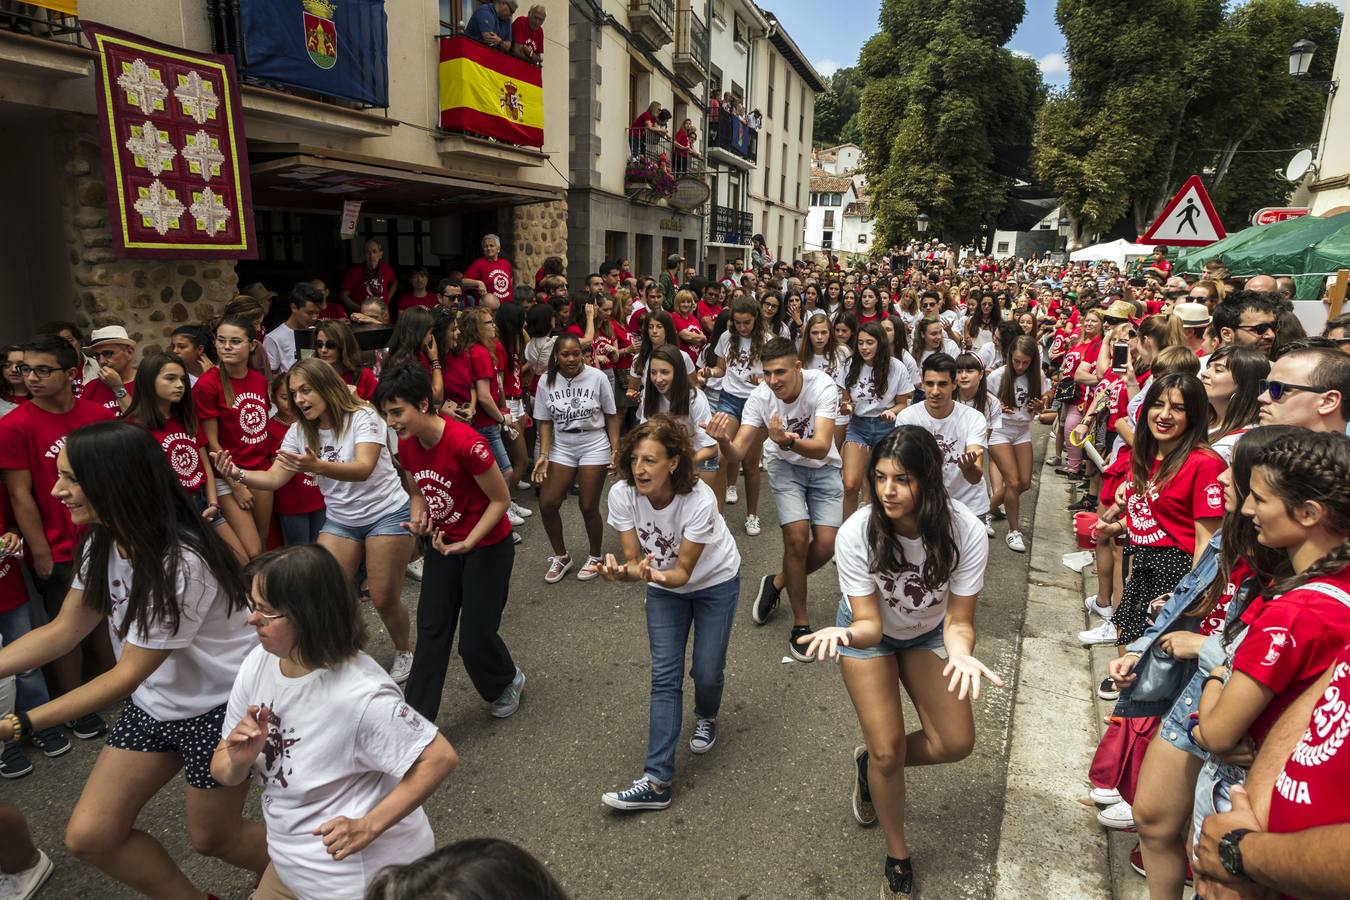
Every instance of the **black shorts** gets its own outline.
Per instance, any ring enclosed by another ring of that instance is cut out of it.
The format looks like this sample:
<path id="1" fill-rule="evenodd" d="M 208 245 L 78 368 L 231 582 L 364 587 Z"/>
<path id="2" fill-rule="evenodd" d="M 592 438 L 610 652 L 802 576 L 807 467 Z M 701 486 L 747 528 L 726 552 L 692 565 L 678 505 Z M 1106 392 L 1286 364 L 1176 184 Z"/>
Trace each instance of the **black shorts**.
<path id="1" fill-rule="evenodd" d="M 156 719 L 128 698 L 106 741 L 107 745 L 119 749 L 138 752 L 177 754 L 182 760 L 185 779 L 192 788 L 214 789 L 222 786 L 211 777 L 210 767 L 214 750 L 221 743 L 226 704 L 222 704 L 203 714 L 189 719 L 162 721 Z"/>

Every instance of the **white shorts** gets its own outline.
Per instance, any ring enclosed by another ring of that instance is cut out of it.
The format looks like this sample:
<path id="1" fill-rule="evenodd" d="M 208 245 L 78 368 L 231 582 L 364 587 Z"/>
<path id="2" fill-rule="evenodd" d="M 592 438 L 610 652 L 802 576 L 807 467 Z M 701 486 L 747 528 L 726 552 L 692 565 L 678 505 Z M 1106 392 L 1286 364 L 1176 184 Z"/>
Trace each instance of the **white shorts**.
<path id="1" fill-rule="evenodd" d="M 523 398 L 518 397 L 516 398 L 507 398 L 507 408 L 510 415 L 513 420 L 518 422 L 524 419 L 525 415 L 525 410 Z"/>
<path id="2" fill-rule="evenodd" d="M 1005 444 L 1014 445 L 1027 444 L 1031 443 L 1031 421 L 1020 423 L 1004 418 L 1000 426 L 992 430 L 989 440 L 990 447 Z"/>
<path id="3" fill-rule="evenodd" d="M 553 441 L 548 458 L 550 462 L 573 468 L 584 466 L 609 466 L 611 459 L 611 449 L 607 432 L 601 429 L 579 432 L 562 432 L 555 430 L 553 434 Z"/>

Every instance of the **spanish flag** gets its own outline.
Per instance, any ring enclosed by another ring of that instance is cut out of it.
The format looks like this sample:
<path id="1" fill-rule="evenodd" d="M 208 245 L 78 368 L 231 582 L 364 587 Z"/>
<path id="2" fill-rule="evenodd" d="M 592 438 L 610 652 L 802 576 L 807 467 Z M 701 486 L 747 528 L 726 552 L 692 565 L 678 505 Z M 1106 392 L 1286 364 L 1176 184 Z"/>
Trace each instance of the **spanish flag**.
<path id="1" fill-rule="evenodd" d="M 440 126 L 447 131 L 475 133 L 519 145 L 542 147 L 544 120 L 541 68 L 460 35 L 441 38 L 439 68 Z"/>

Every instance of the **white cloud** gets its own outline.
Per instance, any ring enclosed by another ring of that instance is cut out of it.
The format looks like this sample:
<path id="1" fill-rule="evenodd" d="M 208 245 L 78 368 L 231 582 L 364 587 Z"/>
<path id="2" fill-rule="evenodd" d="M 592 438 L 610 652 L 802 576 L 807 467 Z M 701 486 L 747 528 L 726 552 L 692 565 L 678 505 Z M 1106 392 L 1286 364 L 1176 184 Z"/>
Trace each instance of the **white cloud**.
<path id="1" fill-rule="evenodd" d="M 1038 61 L 1038 65 L 1043 75 L 1046 76 L 1063 75 L 1068 73 L 1068 68 L 1067 61 L 1063 54 L 1058 52 L 1051 52 L 1041 57 Z"/>
<path id="2" fill-rule="evenodd" d="M 824 78 L 829 78 L 840 68 L 840 64 L 829 58 L 814 61 L 813 66 L 818 73 Z"/>
<path id="3" fill-rule="evenodd" d="M 1034 58 L 1032 54 L 1028 52 L 1016 49 L 1012 49 L 1011 52 L 1016 56 L 1024 58 L 1030 59 Z"/>

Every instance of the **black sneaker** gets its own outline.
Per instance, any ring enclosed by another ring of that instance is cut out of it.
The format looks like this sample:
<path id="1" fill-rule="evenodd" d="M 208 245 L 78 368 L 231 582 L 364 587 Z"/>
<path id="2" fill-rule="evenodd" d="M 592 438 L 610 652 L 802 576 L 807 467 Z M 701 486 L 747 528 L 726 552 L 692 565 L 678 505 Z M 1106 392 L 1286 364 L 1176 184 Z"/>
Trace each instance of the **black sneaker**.
<path id="1" fill-rule="evenodd" d="M 97 738 L 107 732 L 107 726 L 99 715 L 95 713 L 89 713 L 76 720 L 67 722 L 66 726 L 78 738 L 86 740 Z"/>
<path id="2" fill-rule="evenodd" d="M 778 605 L 781 593 L 781 589 L 774 587 L 774 574 L 764 576 L 761 580 L 758 592 L 752 605 L 751 612 L 752 621 L 759 626 L 766 623 L 769 616 Z"/>
<path id="3" fill-rule="evenodd" d="M 914 886 L 914 871 L 910 859 L 898 860 L 893 864 L 888 857 L 880 894 L 882 900 L 900 900 L 913 896 Z"/>
<path id="4" fill-rule="evenodd" d="M 644 774 L 627 789 L 609 792 L 602 795 L 602 802 L 611 808 L 628 811 L 662 810 L 669 807 L 671 802 L 671 785 L 659 786 Z"/>
<path id="5" fill-rule="evenodd" d="M 790 631 L 788 642 L 789 653 L 798 662 L 808 663 L 816 661 L 816 657 L 807 654 L 808 644 L 798 644 L 797 638 L 811 634 L 814 630 L 808 625 L 794 625 Z"/>
<path id="6" fill-rule="evenodd" d="M 1108 701 L 1116 701 L 1119 696 L 1119 692 L 1112 678 L 1108 676 L 1102 680 L 1097 689 L 1097 696 L 1102 699 Z"/>
<path id="7" fill-rule="evenodd" d="M 874 826 L 877 822 L 877 817 L 875 809 L 870 797 L 870 790 L 868 782 L 868 754 L 865 746 L 858 746 L 854 752 L 855 765 L 854 782 L 852 796 L 852 809 L 854 817 L 859 824 L 865 826 Z"/>
<path id="8" fill-rule="evenodd" d="M 1080 511 L 1092 512 L 1097 508 L 1096 498 L 1089 495 L 1085 495 L 1076 502 L 1066 507 L 1067 511 L 1073 512 Z"/>
<path id="9" fill-rule="evenodd" d="M 32 742 L 47 758 L 55 758 L 63 755 L 71 749 L 71 743 L 60 730 L 54 727 L 49 727 L 33 734 Z"/>
<path id="10" fill-rule="evenodd" d="M 29 774 L 34 770 L 31 762 L 21 751 L 18 744 L 13 741 L 5 745 L 3 752 L 0 756 L 0 778 L 11 779 L 18 779 Z"/>

